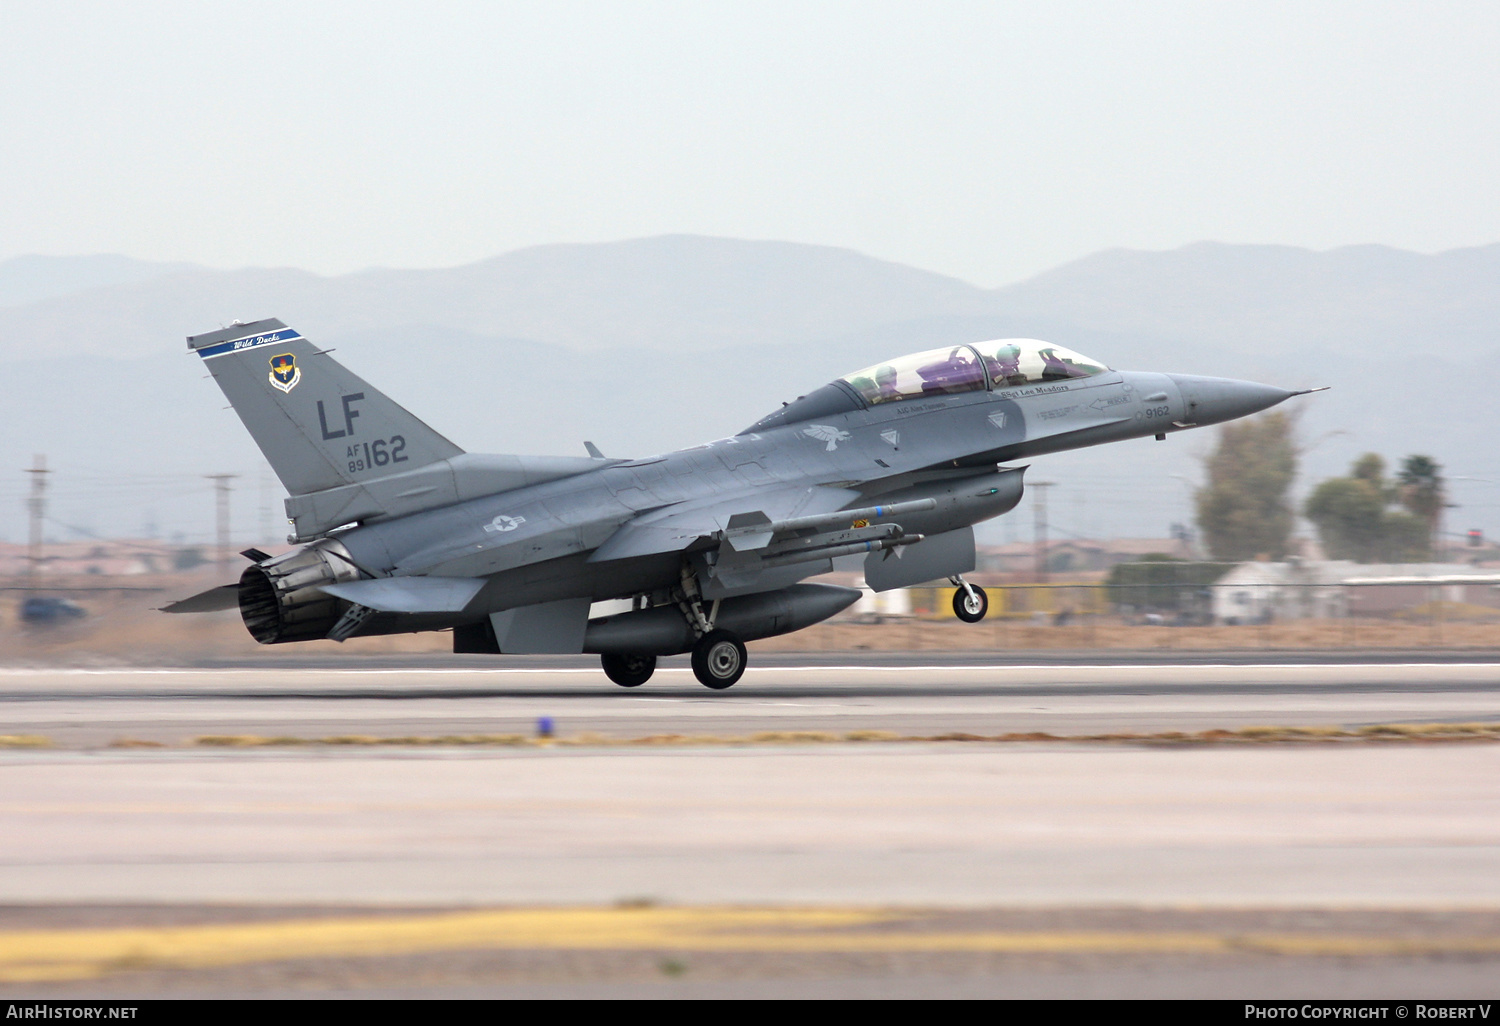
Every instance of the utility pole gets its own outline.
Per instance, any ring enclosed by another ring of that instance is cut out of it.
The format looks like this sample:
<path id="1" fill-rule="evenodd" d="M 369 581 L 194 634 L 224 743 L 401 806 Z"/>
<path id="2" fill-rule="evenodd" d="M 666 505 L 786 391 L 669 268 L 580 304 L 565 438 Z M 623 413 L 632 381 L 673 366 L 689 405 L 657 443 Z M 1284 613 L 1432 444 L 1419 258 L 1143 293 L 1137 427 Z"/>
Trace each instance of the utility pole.
<path id="1" fill-rule="evenodd" d="M 230 511 L 229 500 L 231 488 L 229 482 L 239 476 L 234 474 L 215 474 L 204 476 L 214 482 L 217 501 L 217 564 L 221 576 L 228 573 L 230 562 Z"/>
<path id="2" fill-rule="evenodd" d="M 34 457 L 33 467 L 26 471 L 31 477 L 30 497 L 27 502 L 29 512 L 28 585 L 32 590 L 38 588 L 43 558 L 43 527 L 45 515 L 45 497 L 47 468 L 45 455 L 37 453 Z"/>
<path id="3" fill-rule="evenodd" d="M 263 464 L 260 469 L 259 480 L 259 523 L 258 540 L 261 545 L 272 541 L 272 518 L 270 500 L 270 492 L 269 467 Z"/>
<path id="4" fill-rule="evenodd" d="M 1026 487 L 1036 490 L 1036 499 L 1033 507 L 1034 519 L 1036 578 L 1039 583 L 1045 583 L 1047 579 L 1047 489 L 1054 486 L 1055 482 L 1032 482 Z"/>

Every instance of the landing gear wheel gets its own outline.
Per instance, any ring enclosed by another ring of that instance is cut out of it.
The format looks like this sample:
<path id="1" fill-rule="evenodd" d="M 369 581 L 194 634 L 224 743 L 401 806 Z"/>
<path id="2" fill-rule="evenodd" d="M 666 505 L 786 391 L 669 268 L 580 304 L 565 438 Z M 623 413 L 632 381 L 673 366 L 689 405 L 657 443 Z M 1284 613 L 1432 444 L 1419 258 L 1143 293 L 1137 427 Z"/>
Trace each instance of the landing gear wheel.
<path id="1" fill-rule="evenodd" d="M 988 598 L 986 592 L 978 586 L 970 585 L 966 588 L 960 585 L 953 597 L 953 609 L 956 616 L 965 623 L 976 623 L 984 618 L 988 610 Z"/>
<path id="2" fill-rule="evenodd" d="M 654 672 L 657 660 L 655 656 L 647 656 L 627 654 L 602 654 L 601 659 L 602 667 L 609 679 L 618 685 L 627 688 L 640 686 L 649 680 Z"/>
<path id="3" fill-rule="evenodd" d="M 737 682 L 744 672 L 747 658 L 745 646 L 731 633 L 721 630 L 715 630 L 701 638 L 694 647 L 692 655 L 692 665 L 695 676 L 706 687 L 717 690 L 727 689 Z"/>

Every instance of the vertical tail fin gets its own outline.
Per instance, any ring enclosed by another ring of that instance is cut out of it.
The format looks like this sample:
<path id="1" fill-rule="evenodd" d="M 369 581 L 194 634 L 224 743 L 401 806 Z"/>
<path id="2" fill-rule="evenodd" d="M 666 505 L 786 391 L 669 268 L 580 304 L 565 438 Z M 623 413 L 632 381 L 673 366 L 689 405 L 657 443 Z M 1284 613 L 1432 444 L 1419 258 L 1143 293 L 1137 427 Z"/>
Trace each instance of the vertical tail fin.
<path id="1" fill-rule="evenodd" d="M 268 319 L 187 338 L 189 347 L 197 352 L 291 496 L 299 496 L 411 470 L 462 454 L 462 450 L 277 319 Z"/>

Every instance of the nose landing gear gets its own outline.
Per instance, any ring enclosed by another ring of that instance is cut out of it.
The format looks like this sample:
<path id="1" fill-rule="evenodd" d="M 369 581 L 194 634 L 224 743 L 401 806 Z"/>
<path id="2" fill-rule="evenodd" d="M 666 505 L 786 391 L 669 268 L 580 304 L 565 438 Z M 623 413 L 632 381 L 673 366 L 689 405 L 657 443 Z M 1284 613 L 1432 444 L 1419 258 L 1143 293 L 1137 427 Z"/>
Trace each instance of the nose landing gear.
<path id="1" fill-rule="evenodd" d="M 953 597 L 953 610 L 958 619 L 967 623 L 976 623 L 984 618 L 988 610 L 988 597 L 983 589 L 970 583 L 955 575 L 949 579 L 957 589 Z"/>

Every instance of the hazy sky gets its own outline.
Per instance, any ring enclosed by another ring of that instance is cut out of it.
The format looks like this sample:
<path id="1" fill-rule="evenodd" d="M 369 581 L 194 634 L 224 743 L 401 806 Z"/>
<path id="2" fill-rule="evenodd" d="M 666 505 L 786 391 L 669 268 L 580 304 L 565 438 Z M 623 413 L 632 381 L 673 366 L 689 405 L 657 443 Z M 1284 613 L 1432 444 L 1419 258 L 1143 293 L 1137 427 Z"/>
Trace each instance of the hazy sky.
<path id="1" fill-rule="evenodd" d="M 995 286 L 1105 247 L 1166 248 L 1201 239 L 1326 247 L 1370 241 L 1425 251 L 1500 241 L 1500 4 L 1339 2 L 1147 3 L 603 2 L 110 2 L 0 0 L 0 256 L 108 252 L 219 265 L 292 265 L 332 274 L 369 266 L 450 266 L 531 244 L 685 232 L 835 244 Z"/>

